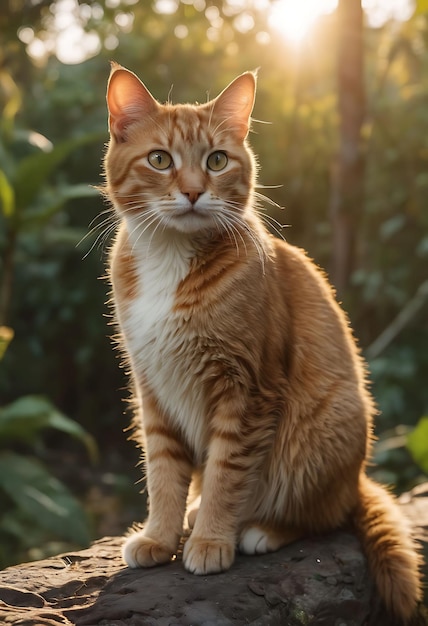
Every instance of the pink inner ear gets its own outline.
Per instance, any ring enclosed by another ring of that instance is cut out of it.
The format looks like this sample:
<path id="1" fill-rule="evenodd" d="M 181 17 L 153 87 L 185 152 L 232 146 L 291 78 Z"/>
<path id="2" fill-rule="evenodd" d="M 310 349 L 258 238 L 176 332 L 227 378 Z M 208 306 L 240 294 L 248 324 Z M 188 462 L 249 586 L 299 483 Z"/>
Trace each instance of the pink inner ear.
<path id="1" fill-rule="evenodd" d="M 214 110 L 217 115 L 224 117 L 227 122 L 229 127 L 237 133 L 240 139 L 244 139 L 249 130 L 250 116 L 254 105 L 255 91 L 255 76 L 251 73 L 247 73 L 240 76 L 231 83 L 214 101 Z"/>
<path id="2" fill-rule="evenodd" d="M 112 133 L 116 135 L 118 139 L 123 139 L 123 134 L 127 126 L 131 123 L 143 117 L 152 113 L 157 109 L 158 105 L 156 101 L 143 84 L 133 73 L 123 68 L 114 69 L 110 77 L 107 92 L 107 103 L 110 115 L 110 129 Z"/>

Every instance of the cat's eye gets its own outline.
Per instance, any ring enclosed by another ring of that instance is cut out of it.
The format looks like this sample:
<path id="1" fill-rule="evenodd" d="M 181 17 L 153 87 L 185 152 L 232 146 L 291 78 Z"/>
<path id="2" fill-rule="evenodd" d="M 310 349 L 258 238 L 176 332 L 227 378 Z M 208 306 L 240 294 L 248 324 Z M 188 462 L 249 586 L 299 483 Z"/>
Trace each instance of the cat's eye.
<path id="1" fill-rule="evenodd" d="M 219 171 L 223 170 L 226 166 L 228 162 L 228 158 L 225 152 L 217 151 L 208 156 L 207 162 L 207 166 L 209 170 L 215 171 Z"/>
<path id="2" fill-rule="evenodd" d="M 161 150 L 156 150 L 148 153 L 148 160 L 151 165 L 156 169 L 161 170 L 165 170 L 172 166 L 173 162 L 172 158 L 168 152 Z"/>

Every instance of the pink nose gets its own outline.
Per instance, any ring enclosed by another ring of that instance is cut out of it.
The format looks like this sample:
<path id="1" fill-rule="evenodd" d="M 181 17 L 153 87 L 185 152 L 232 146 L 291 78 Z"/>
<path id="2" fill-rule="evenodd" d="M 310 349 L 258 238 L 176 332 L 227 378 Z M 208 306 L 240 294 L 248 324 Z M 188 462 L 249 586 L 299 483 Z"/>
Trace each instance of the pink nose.
<path id="1" fill-rule="evenodd" d="M 195 204 L 203 192 L 192 190 L 193 191 L 183 192 L 183 195 L 187 196 L 191 204 Z"/>

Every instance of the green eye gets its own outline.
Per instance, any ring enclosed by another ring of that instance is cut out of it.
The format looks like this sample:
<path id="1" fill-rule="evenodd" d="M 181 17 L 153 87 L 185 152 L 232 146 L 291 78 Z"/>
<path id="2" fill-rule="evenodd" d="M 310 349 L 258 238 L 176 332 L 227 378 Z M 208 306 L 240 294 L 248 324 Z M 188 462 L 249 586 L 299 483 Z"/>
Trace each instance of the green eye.
<path id="1" fill-rule="evenodd" d="M 215 171 L 219 171 L 223 170 L 226 166 L 228 162 L 228 158 L 225 152 L 220 151 L 216 151 L 209 156 L 207 160 L 207 166 L 209 170 Z"/>
<path id="2" fill-rule="evenodd" d="M 148 160 L 151 165 L 156 169 L 161 170 L 165 170 L 172 166 L 173 162 L 172 158 L 166 151 L 160 150 L 156 150 L 148 153 Z"/>

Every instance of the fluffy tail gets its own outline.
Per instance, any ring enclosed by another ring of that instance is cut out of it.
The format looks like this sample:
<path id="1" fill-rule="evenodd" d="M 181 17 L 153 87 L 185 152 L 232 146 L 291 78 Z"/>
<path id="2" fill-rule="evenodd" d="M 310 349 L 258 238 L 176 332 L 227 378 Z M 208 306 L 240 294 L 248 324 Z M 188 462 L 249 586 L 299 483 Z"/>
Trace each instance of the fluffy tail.
<path id="1" fill-rule="evenodd" d="M 371 480 L 366 475 L 361 474 L 359 484 L 359 503 L 356 510 L 355 520 L 357 531 L 361 539 L 371 572 L 374 578 L 379 593 L 388 611 L 402 623 L 407 624 L 414 613 L 422 594 L 420 569 L 421 559 L 417 552 L 415 543 L 411 537 L 409 525 L 391 495 L 382 487 Z"/>

